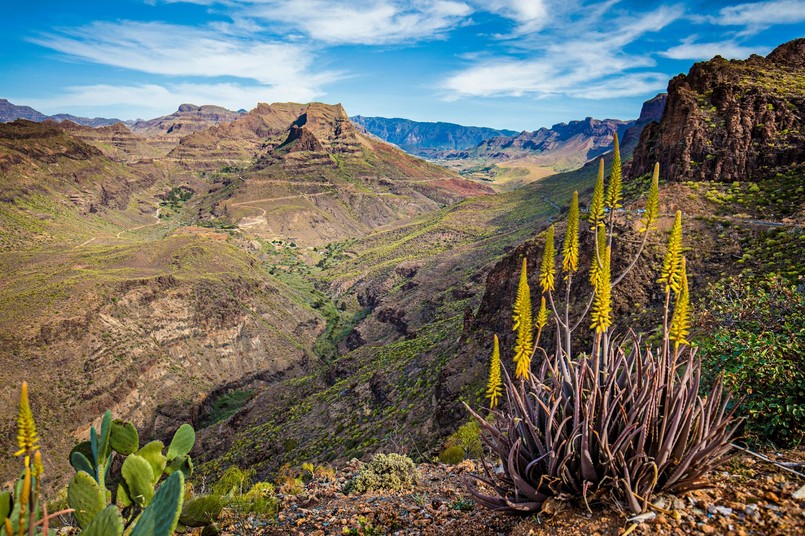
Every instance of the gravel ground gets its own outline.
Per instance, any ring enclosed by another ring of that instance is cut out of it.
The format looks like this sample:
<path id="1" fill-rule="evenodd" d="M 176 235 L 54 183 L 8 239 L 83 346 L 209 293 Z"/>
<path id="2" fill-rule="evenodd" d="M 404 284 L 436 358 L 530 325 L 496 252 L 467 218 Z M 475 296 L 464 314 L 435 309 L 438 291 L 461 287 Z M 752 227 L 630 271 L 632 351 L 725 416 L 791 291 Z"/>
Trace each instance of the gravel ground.
<path id="1" fill-rule="evenodd" d="M 355 534 L 361 536 L 390 535 L 582 535 L 595 536 L 632 534 L 637 535 L 726 534 L 741 536 L 756 535 L 805 535 L 805 490 L 800 490 L 805 481 L 795 475 L 743 454 L 719 471 L 708 476 L 709 489 L 695 491 L 682 496 L 662 495 L 654 497 L 654 506 L 638 523 L 630 522 L 627 512 L 603 501 L 591 503 L 589 511 L 582 506 L 562 501 L 549 501 L 540 516 L 514 517 L 499 515 L 475 505 L 465 492 L 462 483 L 463 473 L 480 471 L 480 464 L 468 460 L 456 466 L 440 464 L 423 464 L 418 466 L 419 478 L 415 488 L 401 492 L 381 492 L 362 495 L 344 495 L 343 486 L 356 472 L 361 464 L 355 460 L 339 471 L 333 482 L 311 482 L 299 496 L 281 496 L 281 508 L 277 520 L 261 520 L 226 512 L 220 527 L 225 535 L 313 535 L 317 536 Z M 797 463 L 805 460 L 805 449 L 769 455 Z"/>

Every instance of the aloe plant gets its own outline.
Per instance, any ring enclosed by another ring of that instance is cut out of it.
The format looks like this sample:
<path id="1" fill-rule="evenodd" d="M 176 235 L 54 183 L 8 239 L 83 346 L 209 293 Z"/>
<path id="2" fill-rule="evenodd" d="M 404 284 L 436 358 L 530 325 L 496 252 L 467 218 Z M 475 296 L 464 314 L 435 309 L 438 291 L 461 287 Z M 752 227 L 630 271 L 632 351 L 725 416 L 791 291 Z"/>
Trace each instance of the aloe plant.
<path id="1" fill-rule="evenodd" d="M 701 477 L 733 456 L 730 443 L 740 423 L 718 378 L 706 398 L 699 397 L 701 363 L 687 339 L 690 313 L 685 259 L 682 255 L 682 215 L 677 212 L 659 280 L 664 286 L 666 301 L 662 325 L 663 339 L 658 348 L 646 344 L 631 330 L 625 338 L 612 338 L 612 290 L 637 263 L 657 214 L 658 167 L 655 171 L 641 232 L 645 233 L 635 257 L 618 276 L 611 273 L 614 210 L 621 198 L 620 185 L 611 183 L 606 202 L 610 215 L 605 223 L 603 169 L 601 164 L 588 219 L 595 242 L 589 273 L 593 291 L 584 311 L 575 319 L 570 319 L 571 278 L 577 270 L 577 240 L 566 237 L 562 263 L 565 287 L 564 315 L 558 314 L 553 283 L 553 226 L 548 232 L 540 276 L 543 304 L 550 303 L 557 336 L 550 351 L 538 346 L 547 315 L 542 304 L 536 325 L 536 342 L 530 354 L 544 356 L 534 373 L 531 359 L 521 356 L 521 341 L 532 341 L 531 332 L 523 333 L 522 319 L 532 317 L 523 305 L 529 293 L 524 261 L 513 315 L 518 331 L 514 381 L 504 369 L 505 402 L 492 411 L 489 421 L 467 406 L 482 427 L 485 444 L 501 459 L 503 472 L 492 471 L 484 460 L 484 475 L 470 475 L 465 484 L 480 505 L 507 513 L 537 513 L 549 497 L 581 497 L 586 503 L 590 497 L 610 492 L 634 513 L 643 512 L 656 491 L 684 491 L 703 486 Z M 594 341 L 589 353 L 574 354 L 573 335 L 590 312 Z M 570 207 L 568 232 L 577 233 L 577 210 Z M 620 181 L 619 169 L 614 172 L 612 181 Z M 478 486 L 480 481 L 492 492 Z"/>

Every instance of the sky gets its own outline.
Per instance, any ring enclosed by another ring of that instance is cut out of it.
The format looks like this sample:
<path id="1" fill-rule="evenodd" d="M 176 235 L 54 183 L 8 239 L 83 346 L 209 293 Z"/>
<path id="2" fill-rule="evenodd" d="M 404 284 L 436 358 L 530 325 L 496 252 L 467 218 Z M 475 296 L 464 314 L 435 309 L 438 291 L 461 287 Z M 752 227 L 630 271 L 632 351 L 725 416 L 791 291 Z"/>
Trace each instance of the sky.
<path id="1" fill-rule="evenodd" d="M 10 0 L 0 16 L 0 98 L 50 114 L 60 113 L 125 119 L 150 118 L 172 113 L 182 103 L 215 104 L 236 110 L 254 108 L 258 102 L 341 102 L 350 115 L 396 117 L 527 131 L 585 117 L 631 119 L 638 117 L 642 102 L 665 90 L 670 78 L 715 55 L 742 60 L 752 54 L 766 55 L 777 45 L 805 35 L 805 0 L 775 0 L 760 2 L 617 0 L 594 2 L 579 0 L 102 0 Z"/>

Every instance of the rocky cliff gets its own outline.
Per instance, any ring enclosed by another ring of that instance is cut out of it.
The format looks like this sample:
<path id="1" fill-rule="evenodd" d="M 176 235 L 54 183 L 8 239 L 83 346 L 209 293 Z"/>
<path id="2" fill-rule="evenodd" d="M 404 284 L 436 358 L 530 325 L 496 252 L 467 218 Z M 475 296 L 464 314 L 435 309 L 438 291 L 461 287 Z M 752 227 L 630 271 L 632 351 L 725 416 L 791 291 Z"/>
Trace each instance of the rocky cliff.
<path id="1" fill-rule="evenodd" d="M 695 64 L 687 75 L 681 74 L 671 80 L 668 87 L 668 101 L 661 121 L 645 128 L 635 151 L 630 177 L 636 177 L 650 173 L 655 161 L 659 161 L 669 180 L 705 180 L 726 182 L 762 179 L 780 168 L 805 160 L 805 133 L 802 126 L 805 113 L 805 39 L 797 39 L 778 47 L 766 57 L 754 55 L 746 60 L 727 60 L 718 56 L 709 61 Z"/>

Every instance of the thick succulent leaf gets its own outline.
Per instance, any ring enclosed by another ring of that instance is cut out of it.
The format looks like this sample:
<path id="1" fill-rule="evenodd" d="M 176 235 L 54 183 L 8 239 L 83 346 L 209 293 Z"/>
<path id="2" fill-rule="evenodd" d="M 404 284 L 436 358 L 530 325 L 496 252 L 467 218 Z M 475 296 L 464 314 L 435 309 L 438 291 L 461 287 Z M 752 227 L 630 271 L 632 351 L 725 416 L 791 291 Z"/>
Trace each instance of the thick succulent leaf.
<path id="1" fill-rule="evenodd" d="M 106 493 L 100 487 L 94 477 L 83 471 L 79 471 L 74 476 L 68 487 L 67 496 L 67 500 L 70 507 L 74 509 L 73 514 L 81 528 L 86 528 L 94 518 L 97 515 L 106 507 Z"/>
<path id="2" fill-rule="evenodd" d="M 139 437 L 137 429 L 132 423 L 116 419 L 112 422 L 111 429 L 110 443 L 112 449 L 122 455 L 127 456 L 136 452 L 139 447 Z"/>
<path id="3" fill-rule="evenodd" d="M 162 442 L 158 441 L 152 441 L 141 448 L 137 453 L 137 455 L 142 457 L 148 461 L 152 468 L 154 478 L 152 482 L 155 486 L 165 470 L 167 463 L 167 459 L 162 453 L 164 446 Z"/>
<path id="4" fill-rule="evenodd" d="M 135 454 L 127 457 L 122 465 L 121 474 L 126 484 L 129 498 L 141 507 L 148 505 L 154 495 L 154 484 L 153 486 L 154 474 L 151 464 L 144 458 Z"/>
<path id="5" fill-rule="evenodd" d="M 168 460 L 172 460 L 178 457 L 183 457 L 187 456 L 194 446 L 195 440 L 195 432 L 192 426 L 186 423 L 181 425 L 174 435 L 168 449 L 167 456 Z"/>
<path id="6" fill-rule="evenodd" d="M 184 478 L 182 473 L 177 471 L 170 476 L 160 487 L 150 504 L 146 507 L 139 519 L 136 526 L 132 532 L 131 536 L 170 536 L 177 525 L 182 508 L 184 489 Z"/>
<path id="7" fill-rule="evenodd" d="M 70 457 L 70 462 L 73 468 L 77 471 L 83 471 L 89 474 L 93 474 L 94 470 L 93 466 L 84 454 L 78 451 L 73 451 Z"/>
<path id="8" fill-rule="evenodd" d="M 114 505 L 110 505 L 100 512 L 82 532 L 81 536 L 118 536 L 122 535 L 124 527 L 121 515 L 118 510 Z"/>

